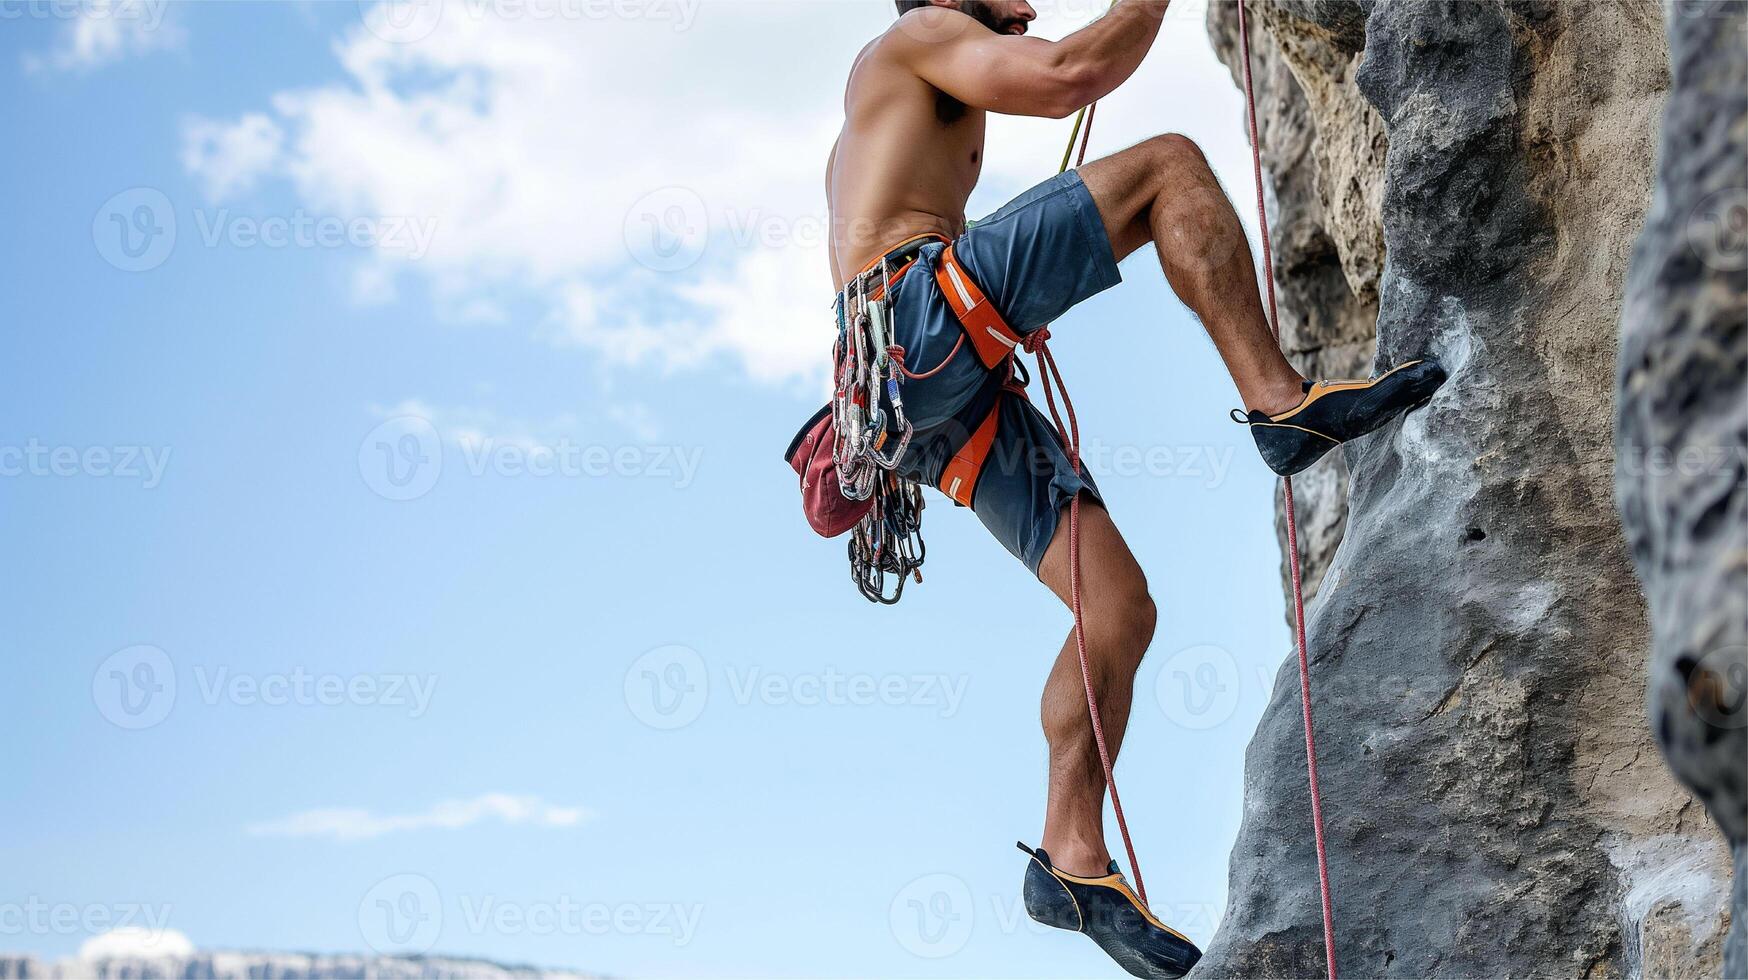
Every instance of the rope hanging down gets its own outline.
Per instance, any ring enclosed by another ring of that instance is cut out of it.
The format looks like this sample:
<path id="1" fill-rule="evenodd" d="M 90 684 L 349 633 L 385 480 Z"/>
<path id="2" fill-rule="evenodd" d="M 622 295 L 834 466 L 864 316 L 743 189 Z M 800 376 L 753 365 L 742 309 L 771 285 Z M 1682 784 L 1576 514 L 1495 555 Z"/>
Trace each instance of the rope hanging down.
<path id="1" fill-rule="evenodd" d="M 1282 484 L 1302 707 L 1309 787 L 1318 868 L 1328 980 L 1337 978 L 1332 904 L 1316 758 L 1301 575 L 1298 550 L 1294 497 L 1291 477 L 1283 477 Z M 1264 204 L 1259 139 L 1244 0 L 1237 0 L 1243 78 L 1263 257 L 1263 279 L 1266 284 L 1270 328 L 1279 344 L 1279 331 L 1268 221 Z"/>
<path id="2" fill-rule="evenodd" d="M 1327 974 L 1330 980 L 1337 979 L 1332 904 L 1315 748 L 1301 572 L 1298 550 L 1295 506 L 1291 477 L 1284 477 L 1282 485 L 1307 762 L 1308 780 L 1318 867 Z M 1079 495 L 1070 504 L 1070 588 L 1076 646 L 1090 717 L 1104 777 L 1136 887 L 1143 905 L 1147 904 L 1146 891 L 1118 793 L 1086 652 L 1080 591 L 1079 534 Z M 1259 140 L 1244 1 L 1237 3 L 1243 75 L 1267 298 L 1269 328 L 1279 344 L 1278 312 L 1272 273 L 1272 252 L 1263 191 Z M 1028 336 L 1025 346 L 1037 358 L 1040 380 L 1055 428 L 1068 449 L 1072 467 L 1080 474 L 1078 426 L 1069 396 L 1047 345 L 1049 333 L 1047 326 Z M 1097 101 L 1078 113 L 1059 172 L 1066 171 L 1072 154 L 1077 166 L 1084 165 Z M 1052 389 L 1061 391 L 1067 426 L 1057 411 Z M 1079 153 L 1073 153 L 1078 138 Z"/>
<path id="3" fill-rule="evenodd" d="M 1080 497 L 1076 494 L 1069 507 L 1070 592 L 1076 647 L 1091 723 L 1104 777 L 1135 884 L 1135 890 L 1143 905 L 1147 905 L 1147 895 L 1118 792 L 1097 699 L 1092 682 L 1085 640 L 1080 589 L 1079 522 Z M 1026 336 L 1023 346 L 1036 357 L 1040 382 L 1053 423 L 1063 444 L 1067 447 L 1071 464 L 1078 477 L 1081 473 L 1078 425 L 1069 395 L 1047 344 L 1050 334 L 1046 325 Z M 1096 100 L 1078 113 L 1059 172 L 1066 172 L 1077 137 L 1080 145 L 1075 167 L 1084 164 L 1096 105 Z M 1053 390 L 1060 390 L 1067 426 L 1058 412 Z"/>

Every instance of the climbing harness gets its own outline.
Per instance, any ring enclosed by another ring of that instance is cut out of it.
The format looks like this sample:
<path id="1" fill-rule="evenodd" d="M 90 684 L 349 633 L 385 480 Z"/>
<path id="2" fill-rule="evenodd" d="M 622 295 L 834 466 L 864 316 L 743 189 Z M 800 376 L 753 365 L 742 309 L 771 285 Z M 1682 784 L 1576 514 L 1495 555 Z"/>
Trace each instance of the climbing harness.
<path id="1" fill-rule="evenodd" d="M 1319 877 L 1321 907 L 1328 980 L 1337 980 L 1332 903 L 1316 757 L 1303 599 L 1292 478 L 1282 477 L 1282 489 L 1294 617 L 1310 800 Z M 1263 278 L 1266 285 L 1270 327 L 1278 344 L 1280 339 L 1268 221 L 1264 201 L 1259 137 L 1244 0 L 1237 3 L 1242 68 L 1263 258 Z"/>
<path id="2" fill-rule="evenodd" d="M 834 302 L 839 334 L 833 350 L 832 452 L 841 494 L 850 501 L 872 501 L 872 506 L 853 527 L 847 548 L 852 577 L 861 595 L 884 605 L 899 602 L 907 578 L 920 582 L 926 547 L 920 531 L 924 503 L 919 485 L 894 473 L 910 443 L 914 428 L 904 411 L 901 381 L 903 350 L 896 343 L 892 308 L 886 297 L 896 279 L 908 268 L 924 239 L 919 237 L 880 257 L 847 283 Z"/>
<path id="3" fill-rule="evenodd" d="M 966 339 L 981 362 L 992 371 L 1007 366 L 995 403 L 969 440 L 957 450 L 943 472 L 940 487 L 955 502 L 970 507 L 977 482 L 993 444 L 1001 396 L 1024 395 L 1023 384 L 1014 382 L 1014 353 L 1025 341 L 1005 323 L 941 235 L 925 234 L 899 244 L 848 281 L 834 303 L 839 334 L 833 350 L 834 393 L 831 405 L 832 459 L 842 497 L 872 504 L 854 525 L 848 546 L 852 577 L 860 592 L 872 601 L 891 605 L 901 598 L 906 578 L 920 582 L 926 547 L 920 531 L 924 503 L 919 484 L 896 473 L 915 430 L 903 409 L 903 381 L 925 379 L 943 370 L 965 347 Z M 905 350 L 897 341 L 890 290 L 917 259 L 923 245 L 945 244 L 935 261 L 937 283 L 960 322 L 963 331 L 941 363 L 925 371 L 913 372 L 904 367 Z"/>

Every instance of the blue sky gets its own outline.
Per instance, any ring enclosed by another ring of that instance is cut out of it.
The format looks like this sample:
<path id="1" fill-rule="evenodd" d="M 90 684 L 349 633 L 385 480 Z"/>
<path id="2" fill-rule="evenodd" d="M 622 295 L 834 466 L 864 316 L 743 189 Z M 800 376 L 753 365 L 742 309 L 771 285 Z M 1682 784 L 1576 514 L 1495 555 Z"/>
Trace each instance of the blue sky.
<path id="1" fill-rule="evenodd" d="M 1120 976 L 1086 941 L 1032 926 L 1018 909 L 1019 839 L 1036 842 L 1044 799 L 1037 694 L 1069 618 L 967 513 L 931 497 L 927 578 L 894 610 L 867 605 L 847 582 L 841 545 L 807 531 L 780 450 L 819 401 L 828 342 L 819 178 L 849 57 L 890 19 L 887 4 L 648 0 L 607 16 L 582 3 L 538 19 L 524 5 L 467 1 L 391 10 L 348 2 L 0 5 L 0 72 L 9 73 L 0 246 L 0 532 L 15 569 L 0 597 L 6 650 L 0 729 L 9 748 L 0 854 L 0 950 L 60 957 L 117 924 L 172 929 L 203 948 L 430 950 L 637 976 Z M 1237 400 L 1208 343 L 1145 254 L 1124 265 L 1127 283 L 1074 311 L 1054 331 L 1101 487 L 1148 573 L 1162 612 L 1119 773 L 1156 909 L 1203 942 L 1217 923 L 1240 806 L 1242 752 L 1290 639 L 1281 620 L 1269 476 L 1225 411 Z M 1196 137 L 1241 202 L 1250 187 L 1236 92 L 1206 47 L 1201 4 L 1181 3 L 1140 75 L 1100 108 L 1095 154 L 1167 129 Z M 1066 124 L 1034 121 L 994 125 L 977 214 L 1052 172 Z M 1040 33 L 1059 37 L 1099 5 L 1046 6 Z"/>

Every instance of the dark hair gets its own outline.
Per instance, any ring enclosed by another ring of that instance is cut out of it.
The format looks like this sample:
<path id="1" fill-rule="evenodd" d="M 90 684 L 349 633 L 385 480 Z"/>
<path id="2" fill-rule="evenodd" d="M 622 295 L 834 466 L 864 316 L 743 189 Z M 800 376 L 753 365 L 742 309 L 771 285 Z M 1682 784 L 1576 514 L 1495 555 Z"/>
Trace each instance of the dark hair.
<path id="1" fill-rule="evenodd" d="M 900 16 L 912 10 L 919 9 L 930 5 L 930 0 L 895 0 L 896 7 Z"/>

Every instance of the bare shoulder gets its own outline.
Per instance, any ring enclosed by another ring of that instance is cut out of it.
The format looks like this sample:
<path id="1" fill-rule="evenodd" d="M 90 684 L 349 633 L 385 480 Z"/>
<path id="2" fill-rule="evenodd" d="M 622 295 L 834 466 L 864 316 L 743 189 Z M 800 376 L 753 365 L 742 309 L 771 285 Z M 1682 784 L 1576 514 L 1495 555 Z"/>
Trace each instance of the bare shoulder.
<path id="1" fill-rule="evenodd" d="M 974 18 L 956 9 L 932 5 L 907 11 L 899 17 L 886 32 L 876 39 L 865 51 L 900 64 L 914 64 L 917 59 L 944 52 L 961 43 L 977 39 L 979 35 L 987 36 L 992 33 Z"/>

